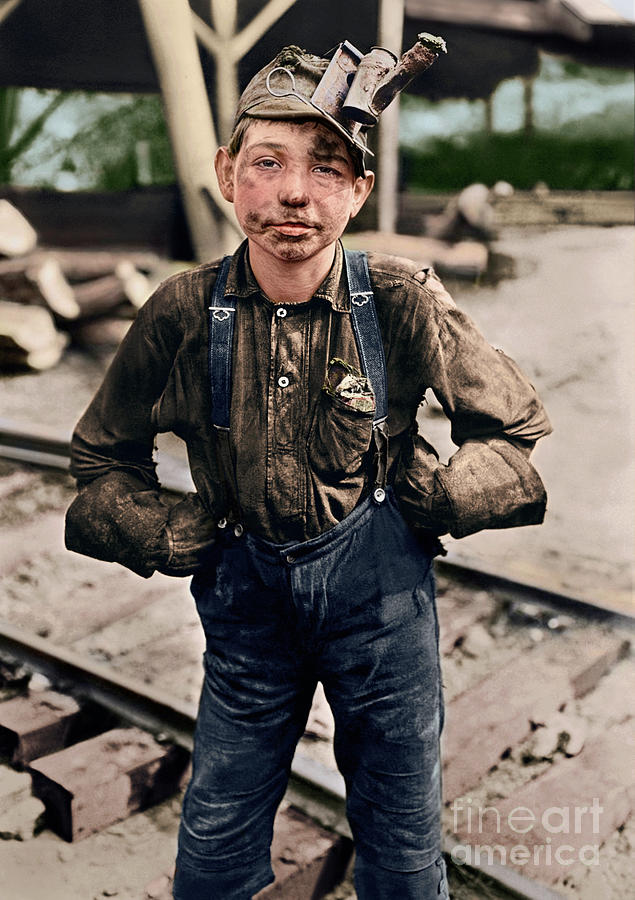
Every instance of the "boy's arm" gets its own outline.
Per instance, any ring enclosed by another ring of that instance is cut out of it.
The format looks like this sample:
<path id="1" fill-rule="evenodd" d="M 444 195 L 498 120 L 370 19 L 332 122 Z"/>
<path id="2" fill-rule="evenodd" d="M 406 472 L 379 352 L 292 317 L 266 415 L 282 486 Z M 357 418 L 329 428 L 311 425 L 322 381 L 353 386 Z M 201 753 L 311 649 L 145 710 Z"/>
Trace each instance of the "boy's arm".
<path id="1" fill-rule="evenodd" d="M 153 456 L 156 429 L 153 422 L 153 408 L 166 384 L 180 336 L 177 311 L 165 301 L 169 284 L 162 286 L 141 310 L 122 343 L 101 386 L 75 429 L 71 444 L 71 471 L 77 480 L 79 491 L 67 513 L 65 538 L 68 549 L 103 560 L 117 562 L 147 578 L 156 570 L 175 575 L 189 575 L 202 564 L 214 541 L 215 526 L 195 493 L 175 505 L 161 492 Z"/>
<path id="2" fill-rule="evenodd" d="M 413 524 L 459 538 L 486 528 L 497 528 L 540 523 L 544 517 L 547 496 L 541 479 L 528 459 L 535 442 L 552 431 L 545 410 L 533 387 L 514 362 L 501 351 L 490 346 L 470 319 L 456 307 L 434 273 L 429 273 L 424 286 L 430 302 L 425 329 L 424 389 L 430 386 L 451 422 L 452 438 L 459 448 L 446 465 L 440 463 L 433 448 L 418 435 L 414 436 L 410 453 L 402 457 L 396 480 L 396 489 L 406 518 Z"/>

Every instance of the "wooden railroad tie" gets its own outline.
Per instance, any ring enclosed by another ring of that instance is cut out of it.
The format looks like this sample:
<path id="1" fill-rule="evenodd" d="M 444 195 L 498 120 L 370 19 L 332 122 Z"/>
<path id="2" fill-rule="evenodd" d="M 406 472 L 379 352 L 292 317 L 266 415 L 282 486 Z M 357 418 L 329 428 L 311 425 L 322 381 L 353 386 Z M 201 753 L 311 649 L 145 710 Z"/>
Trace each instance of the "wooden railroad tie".
<path id="1" fill-rule="evenodd" d="M 308 898 L 318 900 L 337 886 L 344 876 L 353 853 L 353 845 L 351 840 L 328 831 L 315 823 L 305 814 L 293 806 L 279 809 L 275 819 L 271 855 L 275 881 L 257 894 L 253 900 L 295 900 Z M 174 865 L 145 886 L 144 900 L 171 900 L 174 871 Z"/>
<path id="2" fill-rule="evenodd" d="M 617 636 L 595 634 L 592 643 L 582 633 L 576 641 L 569 638 L 554 638 L 509 663 L 448 703 L 444 732 L 442 736 L 445 798 L 449 801 L 461 796 L 476 785 L 492 766 L 496 765 L 505 751 L 519 744 L 528 736 L 532 724 L 540 724 L 564 705 L 592 690 L 600 679 L 627 650 L 628 642 Z"/>
<path id="3" fill-rule="evenodd" d="M 20 696 L 0 703 L 0 755 L 9 759 L 12 764 L 21 766 L 40 756 L 62 749 L 66 744 L 70 727 L 77 718 L 80 711 L 79 704 L 71 697 L 52 691 L 45 691 L 25 696 Z"/>
<path id="4" fill-rule="evenodd" d="M 181 748 L 161 744 L 139 728 L 117 728 L 34 761 L 28 766 L 33 780 L 33 793 L 45 804 L 48 825 L 66 841 L 79 840 L 112 824 L 165 799 L 179 789 L 190 756 Z"/>

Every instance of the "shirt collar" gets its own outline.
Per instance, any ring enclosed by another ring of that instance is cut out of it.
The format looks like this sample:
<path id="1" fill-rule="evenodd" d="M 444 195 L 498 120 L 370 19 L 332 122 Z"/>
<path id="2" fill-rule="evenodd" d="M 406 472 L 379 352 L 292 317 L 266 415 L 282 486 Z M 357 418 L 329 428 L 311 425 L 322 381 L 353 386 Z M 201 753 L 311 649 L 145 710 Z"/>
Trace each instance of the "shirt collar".
<path id="1" fill-rule="evenodd" d="M 340 240 L 336 245 L 334 261 L 328 273 L 316 291 L 312 299 L 319 298 L 327 301 L 336 312 L 350 312 L 350 298 L 343 259 L 343 250 Z M 246 298 L 255 294 L 263 295 L 261 289 L 257 282 L 250 265 L 247 251 L 248 243 L 246 239 L 233 255 L 228 274 L 226 289 L 226 293 L 239 298 Z"/>

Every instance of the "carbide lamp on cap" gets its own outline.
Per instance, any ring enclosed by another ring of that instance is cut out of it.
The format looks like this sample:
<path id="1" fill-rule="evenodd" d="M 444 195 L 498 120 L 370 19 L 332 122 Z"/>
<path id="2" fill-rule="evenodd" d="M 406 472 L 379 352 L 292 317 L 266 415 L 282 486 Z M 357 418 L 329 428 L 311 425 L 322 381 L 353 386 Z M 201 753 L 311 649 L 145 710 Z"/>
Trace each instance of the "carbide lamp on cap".
<path id="1" fill-rule="evenodd" d="M 365 56 L 348 41 L 343 41 L 328 58 L 315 56 L 296 46 L 285 47 L 274 60 L 257 73 L 248 84 L 240 98 L 234 124 L 234 130 L 244 117 L 287 120 L 311 118 L 324 121 L 345 139 L 353 156 L 358 174 L 364 175 L 364 154 L 372 152 L 368 149 L 365 129 L 377 123 L 380 114 L 414 77 L 429 68 L 441 52 L 447 52 L 443 38 L 421 33 L 415 45 L 398 59 L 391 51 L 375 46 Z"/>

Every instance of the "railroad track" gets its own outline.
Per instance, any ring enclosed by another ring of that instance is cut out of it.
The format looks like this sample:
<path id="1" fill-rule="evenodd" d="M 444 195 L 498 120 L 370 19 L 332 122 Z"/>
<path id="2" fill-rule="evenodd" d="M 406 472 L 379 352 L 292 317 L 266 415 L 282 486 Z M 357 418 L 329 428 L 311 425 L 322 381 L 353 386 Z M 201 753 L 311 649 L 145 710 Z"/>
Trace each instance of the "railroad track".
<path id="1" fill-rule="evenodd" d="M 535 860 L 535 846 L 555 848 L 552 832 L 531 827 L 512 815 L 512 834 L 500 830 L 514 808 L 522 807 L 540 820 L 546 808 L 555 807 L 575 816 L 573 807 L 592 806 L 594 796 L 612 797 L 593 837 L 599 848 L 611 848 L 613 864 L 629 829 L 630 804 L 616 783 L 585 781 L 600 759 L 620 780 L 630 724 L 626 678 L 633 678 L 633 663 L 626 657 L 631 621 L 565 597 L 443 563 L 438 564 L 439 606 L 447 711 L 445 735 L 446 851 L 456 863 L 452 868 L 453 897 L 580 897 L 597 872 L 583 860 L 556 879 L 553 861 Z M 159 577 L 155 587 L 116 567 L 64 553 L 59 538 L 63 509 L 73 492 L 69 477 L 49 470 L 68 468 L 68 443 L 53 435 L 20 434 L 0 424 L 0 456 L 16 460 L 0 466 L 0 493 L 12 524 L 0 536 L 15 541 L 13 553 L 0 552 L 0 571 L 7 585 L 0 606 L 0 618 L 14 623 L 0 628 L 0 658 L 46 677 L 55 690 L 69 693 L 90 710 L 104 710 L 103 723 L 144 729 L 164 747 L 190 749 L 200 673 L 200 642 L 186 588 L 182 581 Z M 347 836 L 342 780 L 333 766 L 329 712 L 317 701 L 295 760 L 288 801 L 336 834 Z M 530 864 L 502 865 L 498 845 L 510 853 L 510 837 L 531 855 Z M 161 481 L 174 491 L 186 489 L 178 462 Z M 569 841 L 579 855 L 580 843 L 584 828 Z M 588 811 L 579 823 L 596 825 Z M 497 714 L 514 697 L 523 701 Z M 36 900 L 19 894 L 11 900 Z M 610 899 L 623 897 L 616 888 Z M 478 859 L 471 850 L 482 847 Z M 97 838 L 113 830 L 109 825 Z"/>

